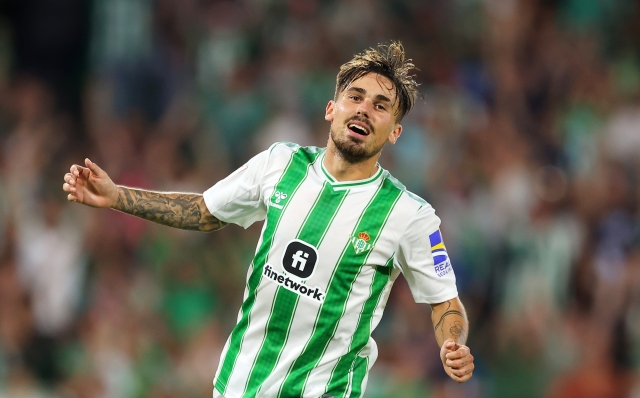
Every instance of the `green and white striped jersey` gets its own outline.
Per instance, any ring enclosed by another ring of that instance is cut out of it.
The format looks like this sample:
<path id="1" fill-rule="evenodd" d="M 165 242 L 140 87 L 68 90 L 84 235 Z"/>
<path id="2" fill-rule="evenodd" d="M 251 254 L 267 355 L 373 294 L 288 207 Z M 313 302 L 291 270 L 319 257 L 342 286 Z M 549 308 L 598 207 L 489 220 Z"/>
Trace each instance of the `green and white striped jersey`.
<path id="1" fill-rule="evenodd" d="M 360 397 L 366 385 L 368 372 L 377 357 L 377 347 L 370 335 L 379 322 L 393 283 L 402 271 L 417 303 L 439 303 L 457 296 L 455 277 L 442 242 L 432 244 L 440 223 L 431 205 L 409 192 L 381 166 L 373 177 L 359 181 L 337 182 L 323 166 L 325 149 L 280 143 L 254 157 L 248 163 L 204 193 L 205 202 L 210 212 L 221 220 L 247 227 L 258 220 L 265 220 L 255 256 L 249 270 L 243 303 L 239 312 L 237 324 L 225 345 L 214 381 L 215 390 L 227 398 L 248 397 Z"/>

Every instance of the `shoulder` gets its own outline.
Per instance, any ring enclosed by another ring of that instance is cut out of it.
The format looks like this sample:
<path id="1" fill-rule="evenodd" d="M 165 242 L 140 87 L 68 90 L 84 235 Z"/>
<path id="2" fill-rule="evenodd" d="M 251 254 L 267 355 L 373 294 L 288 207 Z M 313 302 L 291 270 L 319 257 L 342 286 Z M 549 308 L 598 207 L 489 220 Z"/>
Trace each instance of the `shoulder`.
<path id="1" fill-rule="evenodd" d="M 272 154 L 280 154 L 280 153 L 284 154 L 288 153 L 289 154 L 297 152 L 301 147 L 299 144 L 288 142 L 276 142 L 269 147 L 268 152 Z"/>
<path id="2" fill-rule="evenodd" d="M 298 144 L 289 142 L 278 142 L 271 145 L 271 146 L 267 151 L 272 158 L 292 158 L 294 155 L 299 158 L 311 162 L 317 158 L 320 154 L 324 152 L 325 148 L 321 148 L 313 146 L 302 146 Z"/>
<path id="3" fill-rule="evenodd" d="M 389 172 L 385 170 L 384 180 L 384 185 L 386 189 L 394 190 L 399 197 L 398 202 L 396 207 L 400 209 L 400 213 L 408 220 L 408 224 L 419 225 L 423 225 L 427 224 L 431 227 L 440 223 L 440 219 L 435 215 L 435 210 L 431 204 L 418 195 L 408 190 L 399 180 L 392 176 Z"/>
<path id="4" fill-rule="evenodd" d="M 401 200 L 408 204 L 413 205 L 410 207 L 423 208 L 432 208 L 432 206 L 424 199 L 418 195 L 408 190 L 399 180 L 394 177 L 386 170 L 384 172 L 385 185 L 387 189 L 396 190 L 401 196 Z"/>

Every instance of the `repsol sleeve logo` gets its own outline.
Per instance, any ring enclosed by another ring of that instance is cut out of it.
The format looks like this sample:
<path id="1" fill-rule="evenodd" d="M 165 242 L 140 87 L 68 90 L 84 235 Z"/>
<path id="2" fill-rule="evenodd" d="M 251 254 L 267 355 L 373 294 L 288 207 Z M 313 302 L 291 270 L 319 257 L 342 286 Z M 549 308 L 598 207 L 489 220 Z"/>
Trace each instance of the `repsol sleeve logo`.
<path id="1" fill-rule="evenodd" d="M 310 278 L 314 272 L 318 259 L 318 254 L 316 248 L 305 242 L 296 239 L 289 242 L 284 253 L 282 260 L 283 269 L 287 272 L 303 280 Z"/>

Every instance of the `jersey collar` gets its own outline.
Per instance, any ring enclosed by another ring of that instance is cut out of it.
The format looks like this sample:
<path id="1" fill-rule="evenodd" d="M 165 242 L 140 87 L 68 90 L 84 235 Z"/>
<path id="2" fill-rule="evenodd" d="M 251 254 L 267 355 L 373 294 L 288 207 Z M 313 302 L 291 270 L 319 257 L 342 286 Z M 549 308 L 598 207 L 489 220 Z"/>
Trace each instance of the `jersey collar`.
<path id="1" fill-rule="evenodd" d="M 321 173 L 332 186 L 335 190 L 358 188 L 364 188 L 372 186 L 377 186 L 380 180 L 385 171 L 377 162 L 376 164 L 378 169 L 374 175 L 366 179 L 351 181 L 337 181 L 324 166 L 324 160 L 326 153 L 326 148 L 322 155 L 319 163 L 320 165 Z"/>

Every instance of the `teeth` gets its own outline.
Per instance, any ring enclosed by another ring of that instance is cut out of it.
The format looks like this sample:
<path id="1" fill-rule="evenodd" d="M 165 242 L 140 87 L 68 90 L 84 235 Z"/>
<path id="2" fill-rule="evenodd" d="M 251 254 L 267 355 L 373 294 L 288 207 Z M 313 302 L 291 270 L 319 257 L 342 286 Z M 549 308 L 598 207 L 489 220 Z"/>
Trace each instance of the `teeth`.
<path id="1" fill-rule="evenodd" d="M 355 128 L 359 129 L 363 131 L 363 133 L 368 134 L 367 130 L 363 127 L 359 125 L 353 124 L 348 125 L 349 128 Z"/>

